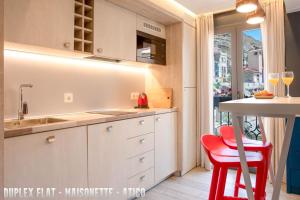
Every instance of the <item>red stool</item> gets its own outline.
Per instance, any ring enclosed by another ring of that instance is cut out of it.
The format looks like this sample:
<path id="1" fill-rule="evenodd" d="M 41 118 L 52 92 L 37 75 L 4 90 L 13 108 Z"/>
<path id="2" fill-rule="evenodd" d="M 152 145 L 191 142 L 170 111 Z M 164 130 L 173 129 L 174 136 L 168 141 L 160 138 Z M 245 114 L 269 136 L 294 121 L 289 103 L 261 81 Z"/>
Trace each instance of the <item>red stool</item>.
<path id="1" fill-rule="evenodd" d="M 262 190 L 265 191 L 265 189 L 267 178 L 268 170 L 270 166 L 271 155 L 272 151 L 272 144 L 268 142 L 265 142 L 248 139 L 243 135 L 242 134 L 242 138 L 244 146 L 245 151 L 261 152 L 261 153 L 263 157 L 265 169 L 263 181 L 263 186 Z M 222 126 L 220 129 L 220 133 L 222 137 L 223 141 L 229 148 L 237 150 L 237 145 L 234 133 L 234 127 L 232 126 Z M 240 185 L 240 181 L 242 170 L 238 168 L 235 185 L 234 196 L 238 196 L 239 190 L 239 188 L 245 189 L 245 185 L 241 184 Z"/>
<path id="2" fill-rule="evenodd" d="M 225 199 L 232 200 L 245 199 L 247 198 L 229 197 L 224 195 L 224 193 L 226 182 L 227 173 L 229 168 L 235 168 L 239 169 L 241 168 L 239 155 L 237 150 L 231 149 L 223 143 L 222 138 L 217 136 L 211 135 L 203 135 L 201 138 L 201 142 L 211 162 L 214 166 L 211 183 L 209 196 L 209 200 L 218 200 Z M 257 168 L 255 192 L 255 199 L 260 200 L 264 199 L 264 191 L 260 190 L 265 187 L 262 187 L 264 175 L 264 165 L 265 163 L 261 154 L 262 153 L 250 152 L 246 152 L 246 157 L 248 166 Z"/>

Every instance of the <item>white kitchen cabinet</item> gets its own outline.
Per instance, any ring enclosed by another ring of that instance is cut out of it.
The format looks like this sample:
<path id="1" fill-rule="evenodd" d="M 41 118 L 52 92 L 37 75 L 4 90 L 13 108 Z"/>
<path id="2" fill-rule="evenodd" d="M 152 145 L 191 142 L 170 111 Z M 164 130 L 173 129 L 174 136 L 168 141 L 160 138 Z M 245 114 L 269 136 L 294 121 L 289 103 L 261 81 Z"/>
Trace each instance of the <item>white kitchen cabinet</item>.
<path id="1" fill-rule="evenodd" d="M 104 0 L 95 0 L 94 5 L 94 55 L 102 57 L 112 59 L 136 61 L 136 14 L 125 9 L 117 6 L 111 3 Z"/>
<path id="2" fill-rule="evenodd" d="M 197 142 L 200 142 L 197 138 L 196 127 L 196 116 L 197 118 L 196 109 L 196 98 L 197 100 L 196 93 L 196 88 L 184 88 L 183 91 L 183 101 L 182 122 L 183 126 L 182 127 L 182 169 L 181 173 L 184 174 L 189 171 L 195 167 L 196 167 L 197 149 Z"/>
<path id="3" fill-rule="evenodd" d="M 183 23 L 183 53 L 183 58 L 182 56 L 183 62 L 182 72 L 183 74 L 183 87 L 196 87 L 196 60 L 196 33 L 195 28 Z"/>
<path id="4" fill-rule="evenodd" d="M 159 183 L 177 170 L 177 115 L 176 111 L 171 113 L 167 113 L 158 115 L 155 116 L 155 183 Z"/>
<path id="5" fill-rule="evenodd" d="M 4 38 L 6 42 L 20 43 L 21 44 L 45 47 L 63 50 L 68 50 L 73 51 L 74 25 L 74 0 L 4 0 Z"/>
<path id="6" fill-rule="evenodd" d="M 124 187 L 126 187 L 127 182 L 126 171 L 126 148 L 125 144 L 126 140 L 126 125 L 125 121 L 117 121 L 115 122 L 99 124 L 88 126 L 88 169 L 89 187 L 109 187 L 114 189 L 114 199 L 126 199 L 126 196 L 122 195 L 122 191 Z M 103 199 L 107 199 L 107 197 L 103 196 Z M 116 194 L 117 190 L 121 193 Z"/>
<path id="7" fill-rule="evenodd" d="M 4 139 L 4 183 L 5 187 L 54 187 L 63 192 L 65 187 L 87 187 L 87 134 L 86 127 L 79 127 L 75 128 L 72 128 L 35 134 Z M 63 199 L 58 197 L 54 199 Z"/>

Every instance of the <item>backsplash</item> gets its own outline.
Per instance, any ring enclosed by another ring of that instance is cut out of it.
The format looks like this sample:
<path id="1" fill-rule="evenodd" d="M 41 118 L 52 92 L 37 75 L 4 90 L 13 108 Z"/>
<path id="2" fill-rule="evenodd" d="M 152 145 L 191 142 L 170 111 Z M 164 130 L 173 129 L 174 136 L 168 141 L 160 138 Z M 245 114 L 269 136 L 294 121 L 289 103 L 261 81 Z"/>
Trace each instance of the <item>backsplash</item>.
<path id="1" fill-rule="evenodd" d="M 100 62 L 81 59 L 71 59 L 18 52 L 10 51 L 5 51 L 5 62 L 4 111 L 5 118 L 15 118 L 17 114 L 19 102 L 19 85 L 23 83 L 30 83 L 34 85 L 33 88 L 24 88 L 24 101 L 28 102 L 29 112 L 29 116 L 56 114 L 64 113 L 77 112 L 96 109 L 117 108 L 126 108 L 134 106 L 135 101 L 130 100 L 130 92 L 140 92 L 145 90 L 145 77 L 148 69 Z M 73 103 L 64 103 L 64 93 L 73 93 L 74 97 Z"/>

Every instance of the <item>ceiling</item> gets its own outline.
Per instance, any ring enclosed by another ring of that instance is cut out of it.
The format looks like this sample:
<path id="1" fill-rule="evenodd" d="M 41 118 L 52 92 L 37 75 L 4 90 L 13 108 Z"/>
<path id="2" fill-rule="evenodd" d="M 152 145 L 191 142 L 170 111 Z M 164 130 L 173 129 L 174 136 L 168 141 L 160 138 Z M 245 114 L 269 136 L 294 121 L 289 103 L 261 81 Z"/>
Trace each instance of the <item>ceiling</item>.
<path id="1" fill-rule="evenodd" d="M 237 0 L 175 0 L 196 14 L 198 14 L 210 12 L 220 12 L 232 9 L 235 7 L 235 1 Z M 285 0 L 287 12 L 291 12 L 300 11 L 300 0 Z"/>

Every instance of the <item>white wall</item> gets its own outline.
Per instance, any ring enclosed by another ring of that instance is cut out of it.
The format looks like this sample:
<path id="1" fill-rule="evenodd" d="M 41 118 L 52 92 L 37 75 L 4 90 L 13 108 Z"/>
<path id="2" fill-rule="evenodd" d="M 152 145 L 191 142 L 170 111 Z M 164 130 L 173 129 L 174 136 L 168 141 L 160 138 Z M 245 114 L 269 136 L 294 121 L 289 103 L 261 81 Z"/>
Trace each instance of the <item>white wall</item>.
<path id="1" fill-rule="evenodd" d="M 142 68 L 138 68 L 94 61 L 80 59 L 70 59 L 10 51 L 5 51 L 5 63 L 4 61 L 5 73 L 4 100 L 5 106 L 4 110 L 5 118 L 12 118 L 17 116 L 18 104 L 18 88 L 21 83 L 31 83 L 34 85 L 33 89 L 24 89 L 24 99 L 28 102 L 29 108 L 29 116 L 56 114 L 108 108 L 122 108 L 133 107 L 135 101 L 130 100 L 130 93 L 135 91 L 140 92 L 145 90 L 145 75 L 148 69 Z M 69 104 L 64 103 L 64 93 L 74 93 L 74 102 Z"/>

